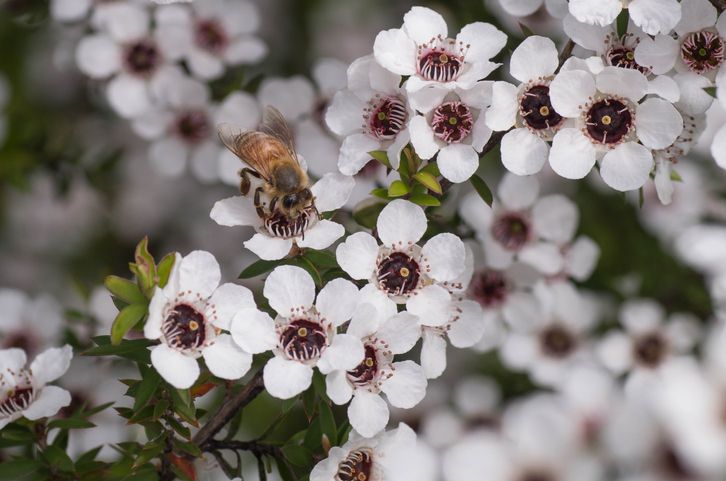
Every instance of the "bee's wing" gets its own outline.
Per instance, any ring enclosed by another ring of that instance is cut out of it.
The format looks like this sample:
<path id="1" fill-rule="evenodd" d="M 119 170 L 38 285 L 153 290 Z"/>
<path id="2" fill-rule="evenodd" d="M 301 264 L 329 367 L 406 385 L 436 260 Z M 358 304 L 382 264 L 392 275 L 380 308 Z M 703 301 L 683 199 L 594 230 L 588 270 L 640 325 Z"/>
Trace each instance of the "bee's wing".
<path id="1" fill-rule="evenodd" d="M 263 122 L 259 130 L 264 133 L 269 135 L 279 140 L 289 151 L 292 158 L 299 164 L 299 162 L 294 147 L 294 138 L 291 130 L 283 115 L 275 107 L 267 105 L 263 117 Z"/>
<path id="2" fill-rule="evenodd" d="M 225 146 L 251 168 L 256 171 L 268 182 L 271 175 L 270 166 L 270 151 L 269 144 L 271 142 L 280 144 L 278 140 L 263 132 L 244 130 L 240 128 L 226 123 L 218 124 L 218 134 L 221 141 Z"/>

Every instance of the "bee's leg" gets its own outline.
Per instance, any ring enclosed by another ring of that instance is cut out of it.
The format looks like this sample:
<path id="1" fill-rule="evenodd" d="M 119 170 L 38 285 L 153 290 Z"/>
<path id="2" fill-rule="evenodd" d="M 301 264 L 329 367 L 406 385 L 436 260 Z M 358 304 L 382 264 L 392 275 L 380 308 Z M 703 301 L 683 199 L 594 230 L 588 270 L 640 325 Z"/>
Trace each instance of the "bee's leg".
<path id="1" fill-rule="evenodd" d="M 263 190 L 263 188 L 262 187 L 258 187 L 255 191 L 254 198 L 254 205 L 256 209 L 256 211 L 259 217 L 264 220 L 266 217 L 263 206 L 260 199 L 260 195 Z"/>
<path id="2" fill-rule="evenodd" d="M 251 175 L 259 179 L 261 178 L 260 174 L 252 169 L 248 168 L 243 168 L 239 171 L 240 181 L 240 191 L 242 195 L 247 195 L 251 186 L 251 182 L 249 176 Z"/>
<path id="3" fill-rule="evenodd" d="M 271 213 L 274 212 L 276 205 L 280 197 L 276 196 L 271 199 L 269 207 L 269 210 Z"/>

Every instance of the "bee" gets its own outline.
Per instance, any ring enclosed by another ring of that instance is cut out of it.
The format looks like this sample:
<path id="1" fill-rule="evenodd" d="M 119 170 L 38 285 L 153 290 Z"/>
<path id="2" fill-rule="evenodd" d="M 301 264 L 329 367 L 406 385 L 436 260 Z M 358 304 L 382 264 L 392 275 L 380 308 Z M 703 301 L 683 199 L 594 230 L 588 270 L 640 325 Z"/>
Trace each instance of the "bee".
<path id="1" fill-rule="evenodd" d="M 220 125 L 218 129 L 219 138 L 225 146 L 247 165 L 239 171 L 241 193 L 246 196 L 249 192 L 252 184 L 250 176 L 261 180 L 262 184 L 254 190 L 254 206 L 266 229 L 273 236 L 287 238 L 304 235 L 305 230 L 321 217 L 315 206 L 315 199 L 309 187 L 310 181 L 298 158 L 293 145 L 293 138 L 290 128 L 281 113 L 273 107 L 268 105 L 263 116 L 263 122 L 257 131 L 244 131 L 226 124 Z M 265 205 L 262 200 L 263 193 L 270 197 L 269 206 Z"/>

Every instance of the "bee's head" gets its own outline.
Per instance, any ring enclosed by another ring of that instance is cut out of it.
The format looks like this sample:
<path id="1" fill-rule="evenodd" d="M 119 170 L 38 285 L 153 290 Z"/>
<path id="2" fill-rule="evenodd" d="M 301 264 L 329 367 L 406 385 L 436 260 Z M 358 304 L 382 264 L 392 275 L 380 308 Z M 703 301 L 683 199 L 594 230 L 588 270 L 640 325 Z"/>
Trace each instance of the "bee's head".
<path id="1" fill-rule="evenodd" d="M 289 216 L 295 218 L 301 214 L 313 201 L 313 195 L 310 189 L 306 188 L 301 191 L 284 195 L 281 200 L 282 208 L 285 213 Z"/>

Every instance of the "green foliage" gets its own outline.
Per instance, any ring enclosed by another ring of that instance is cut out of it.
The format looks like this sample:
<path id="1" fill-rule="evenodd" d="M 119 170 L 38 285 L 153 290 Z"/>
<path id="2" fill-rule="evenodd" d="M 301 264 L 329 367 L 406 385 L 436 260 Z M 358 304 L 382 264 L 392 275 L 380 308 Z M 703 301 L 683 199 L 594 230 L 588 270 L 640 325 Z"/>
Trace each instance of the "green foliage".
<path id="1" fill-rule="evenodd" d="M 493 195 L 488 185 L 482 178 L 475 174 L 469 180 L 480 197 L 487 205 L 491 206 L 493 202 Z"/>

